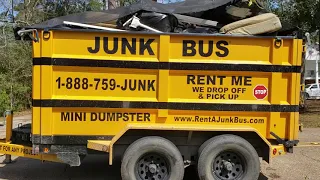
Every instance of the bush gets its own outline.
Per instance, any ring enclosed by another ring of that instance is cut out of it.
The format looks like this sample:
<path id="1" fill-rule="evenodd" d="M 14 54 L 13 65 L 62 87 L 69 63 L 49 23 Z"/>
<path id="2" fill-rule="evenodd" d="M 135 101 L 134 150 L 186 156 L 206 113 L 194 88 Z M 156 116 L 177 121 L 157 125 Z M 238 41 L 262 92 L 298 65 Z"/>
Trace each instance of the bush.
<path id="1" fill-rule="evenodd" d="M 3 91 L 0 91 L 0 117 L 2 116 L 3 112 L 9 108 L 9 106 L 8 106 L 10 103 L 10 99 L 8 95 L 5 91 L 1 90 Z"/>

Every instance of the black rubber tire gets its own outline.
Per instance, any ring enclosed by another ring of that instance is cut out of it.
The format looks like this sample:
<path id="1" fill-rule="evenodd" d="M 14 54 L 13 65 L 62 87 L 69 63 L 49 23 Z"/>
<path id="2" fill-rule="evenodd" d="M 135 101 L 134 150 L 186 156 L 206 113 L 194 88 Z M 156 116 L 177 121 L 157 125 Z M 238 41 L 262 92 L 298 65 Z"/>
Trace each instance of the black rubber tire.
<path id="1" fill-rule="evenodd" d="M 216 136 L 204 142 L 202 148 L 199 148 L 200 155 L 198 161 L 198 175 L 200 180 L 220 180 L 219 178 L 214 176 L 212 170 L 212 165 L 216 156 L 224 151 L 231 151 L 236 153 L 242 156 L 242 160 L 244 161 L 244 171 L 241 177 L 238 177 L 237 180 L 256 180 L 259 178 L 260 170 L 260 163 L 258 154 L 254 148 L 249 142 L 239 136 L 227 134 L 223 135 Z"/>
<path id="2" fill-rule="evenodd" d="M 209 143 L 214 139 L 214 138 L 214 137 L 207 140 L 204 142 L 203 143 L 199 148 L 198 151 L 198 158 L 199 158 L 201 153 L 203 150 L 208 144 Z M 218 137 L 217 135 L 216 137 Z"/>
<path id="3" fill-rule="evenodd" d="M 140 157 L 147 153 L 151 153 L 151 152 L 160 154 L 167 159 L 167 162 L 170 167 L 170 172 L 169 176 L 166 180 L 183 180 L 184 174 L 184 164 L 183 159 L 180 152 L 176 146 L 170 141 L 164 138 L 156 136 L 147 136 L 149 137 L 144 137 L 137 140 L 130 145 L 126 150 L 122 159 L 121 168 L 121 175 L 123 180 L 141 180 L 136 178 L 135 166 L 138 161 Z"/>

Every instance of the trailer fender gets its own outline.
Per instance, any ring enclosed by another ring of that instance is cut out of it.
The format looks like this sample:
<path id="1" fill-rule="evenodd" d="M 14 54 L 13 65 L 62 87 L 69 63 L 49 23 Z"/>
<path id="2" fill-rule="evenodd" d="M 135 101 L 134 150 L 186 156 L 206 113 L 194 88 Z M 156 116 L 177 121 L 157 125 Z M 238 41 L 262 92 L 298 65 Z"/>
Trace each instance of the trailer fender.
<path id="1" fill-rule="evenodd" d="M 127 131 L 132 130 L 160 130 L 189 131 L 193 131 L 212 132 L 216 131 L 225 132 L 253 132 L 257 134 L 269 148 L 269 155 L 267 161 L 268 162 L 270 162 L 270 159 L 272 155 L 272 146 L 268 140 L 254 128 L 247 126 L 236 126 L 238 127 L 230 126 L 225 126 L 221 127 L 213 126 L 202 126 L 200 125 L 195 127 L 194 125 L 182 125 L 176 126 L 174 125 L 156 124 L 151 125 L 153 126 L 141 124 L 129 124 L 119 133 L 113 137 L 109 145 L 108 152 L 109 150 L 109 165 L 113 165 L 113 146 Z"/>

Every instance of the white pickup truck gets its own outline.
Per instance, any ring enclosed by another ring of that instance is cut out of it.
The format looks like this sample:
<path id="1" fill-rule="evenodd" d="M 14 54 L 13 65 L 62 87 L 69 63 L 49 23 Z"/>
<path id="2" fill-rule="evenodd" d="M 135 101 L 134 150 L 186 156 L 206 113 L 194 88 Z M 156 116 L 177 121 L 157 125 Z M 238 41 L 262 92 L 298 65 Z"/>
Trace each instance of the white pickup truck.
<path id="1" fill-rule="evenodd" d="M 317 84 L 309 84 L 307 85 L 306 85 L 305 89 L 306 95 L 306 99 L 319 99 L 320 97 L 320 85 L 319 83 L 317 87 Z"/>

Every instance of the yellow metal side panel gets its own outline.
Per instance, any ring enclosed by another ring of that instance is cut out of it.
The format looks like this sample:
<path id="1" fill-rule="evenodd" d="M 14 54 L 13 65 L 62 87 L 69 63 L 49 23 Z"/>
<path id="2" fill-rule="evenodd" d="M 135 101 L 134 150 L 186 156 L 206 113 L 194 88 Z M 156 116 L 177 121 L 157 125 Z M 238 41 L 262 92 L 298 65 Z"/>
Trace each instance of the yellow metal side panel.
<path id="1" fill-rule="evenodd" d="M 54 134 L 53 127 L 54 129 L 54 123 L 52 115 L 52 108 L 43 108 L 45 107 L 41 108 L 41 135 L 44 136 L 46 135 L 50 135 Z M 59 128 L 61 127 L 57 127 L 55 128 Z M 72 128 L 70 127 L 69 127 L 70 129 Z"/>
<path id="2" fill-rule="evenodd" d="M 290 47 L 286 42 L 287 46 L 284 46 L 284 45 L 280 48 L 276 47 L 276 43 L 275 45 L 276 40 L 275 39 L 271 40 L 273 41 L 270 48 L 270 62 L 273 64 L 284 64 L 282 63 L 286 64 L 289 60 L 288 54 L 286 57 L 286 54 L 282 54 L 284 50 L 285 49 L 286 49 Z M 281 40 L 282 44 L 284 43 L 283 40 Z"/>
<path id="3" fill-rule="evenodd" d="M 279 97 L 278 100 L 280 100 L 275 102 L 277 105 L 278 103 L 283 104 L 297 105 L 296 103 L 292 101 L 293 99 L 292 95 L 294 94 L 295 90 L 291 86 L 292 83 L 295 75 L 294 73 L 290 74 L 287 74 L 283 73 L 282 76 L 275 76 L 275 86 L 274 90 L 275 90 L 274 94 Z"/>
<path id="4" fill-rule="evenodd" d="M 171 49 L 175 49 L 178 50 L 182 49 L 184 51 L 170 51 L 170 61 L 176 61 L 180 62 L 182 58 L 186 62 L 219 62 L 226 63 L 232 61 L 236 61 L 236 63 L 271 64 L 272 62 L 272 51 L 274 39 L 256 38 L 249 38 L 245 40 L 243 37 L 236 37 L 220 36 L 214 37 L 192 36 L 171 36 Z M 277 64 L 289 64 L 290 51 L 293 45 L 289 42 L 285 41 L 282 46 L 277 52 L 282 55 L 278 57 Z"/>
<path id="5" fill-rule="evenodd" d="M 88 32 L 72 32 L 56 31 L 54 34 L 54 45 L 52 55 L 53 57 L 66 58 L 85 58 L 100 59 L 123 60 L 140 60 L 157 61 L 159 55 L 158 51 L 159 37 L 158 35 L 128 34 L 124 34 L 116 33 L 114 34 L 110 33 Z M 131 51 L 128 50 L 127 44 L 130 44 Z M 148 48 L 150 44 L 150 50 Z"/>
<path id="6" fill-rule="evenodd" d="M 303 53 L 305 51 L 304 48 L 305 46 L 303 44 L 303 40 L 299 39 L 295 41 L 298 41 L 296 42 L 298 47 L 297 50 L 297 64 L 295 65 L 301 65 L 303 56 L 302 52 Z"/>
<path id="7" fill-rule="evenodd" d="M 294 113 L 294 127 L 295 125 L 293 139 L 299 139 L 299 112 L 295 112 L 297 113 Z"/>
<path id="8" fill-rule="evenodd" d="M 297 73 L 295 83 L 296 81 L 295 88 L 296 92 L 295 93 L 295 104 L 299 104 L 300 102 L 300 92 L 303 90 L 299 87 L 301 86 L 300 81 L 301 83 L 301 73 Z M 297 62 L 296 60 L 297 65 L 301 65 L 302 63 L 302 59 L 304 54 L 303 53 L 304 51 L 303 40 L 299 39 L 300 40 L 296 40 L 297 46 Z M 299 132 L 299 118 L 300 114 L 297 112 L 295 112 L 294 115 L 294 125 L 293 139 L 300 139 L 298 138 Z"/>
<path id="9" fill-rule="evenodd" d="M 52 51 L 50 55 L 60 58 L 85 58 L 105 60 L 157 61 L 163 61 L 162 58 L 166 59 L 170 59 L 170 62 L 179 62 L 183 59 L 184 62 L 212 62 L 216 61 L 226 63 L 232 61 L 239 63 L 268 64 L 290 65 L 292 56 L 293 40 L 284 40 L 281 48 L 274 47 L 274 39 L 270 38 L 250 38 L 222 36 L 180 36 L 131 34 L 111 33 L 55 31 L 53 38 L 54 38 Z M 243 53 L 245 48 L 246 53 Z"/>
<path id="10" fill-rule="evenodd" d="M 135 124 L 148 125 L 155 125 L 163 122 L 158 122 L 157 123 L 157 110 L 139 109 L 108 109 L 96 108 L 92 109 L 86 108 L 53 108 L 52 129 L 51 133 L 55 135 L 116 135 L 127 126 Z M 164 122 L 167 125 L 179 126 L 188 125 L 195 127 L 207 125 L 212 126 L 223 127 L 227 126 L 236 128 L 242 126 L 250 127 L 255 129 L 266 138 L 267 134 L 267 124 L 270 120 L 269 113 L 249 112 L 234 112 L 198 111 L 189 111 L 169 110 L 168 118 Z M 42 122 L 45 124 L 44 128 L 48 128 L 50 123 L 46 120 Z M 279 117 L 276 121 L 280 121 Z M 48 112 L 46 116 L 50 115 Z"/>
<path id="11" fill-rule="evenodd" d="M 160 70 L 159 73 L 159 80 L 158 89 L 159 87 L 158 96 L 158 100 L 161 102 L 167 102 L 168 100 L 168 95 L 169 91 L 168 93 L 169 85 L 169 70 Z"/>
<path id="12" fill-rule="evenodd" d="M 169 70 L 159 70 L 159 83 L 157 88 L 159 89 L 158 92 L 158 101 L 163 102 L 168 102 L 169 84 Z M 161 35 L 160 38 L 160 43 L 159 48 L 161 51 L 161 53 L 159 53 L 159 61 L 162 62 L 167 62 L 169 61 L 170 51 L 171 51 L 170 46 L 170 36 L 168 35 Z M 158 119 L 155 121 L 158 123 L 165 123 L 166 119 L 168 115 L 168 110 L 164 109 L 159 109 L 158 112 Z"/>
<path id="13" fill-rule="evenodd" d="M 256 85 L 260 84 L 265 85 L 268 89 L 269 79 L 268 74 L 264 73 L 255 74 L 247 72 L 213 71 L 170 71 L 169 90 L 169 101 L 178 102 L 194 102 L 217 103 L 233 103 L 231 104 L 240 103 L 250 104 L 251 103 L 268 104 L 268 95 L 262 100 L 257 102 L 255 97 L 253 95 L 253 90 Z"/>
<path id="14" fill-rule="evenodd" d="M 295 105 L 299 105 L 300 103 L 300 74 L 294 73 L 291 80 L 290 87 L 294 90 L 292 91 L 291 92 L 291 101 L 290 103 Z M 290 125 L 290 131 L 289 129 L 290 134 L 288 136 L 290 140 L 294 140 L 294 138 L 298 136 L 299 127 L 298 129 L 299 123 L 299 118 L 296 118 L 299 116 L 295 115 L 297 114 L 293 112 L 291 113 L 290 114 L 290 120 L 291 118 Z"/>
<path id="15" fill-rule="evenodd" d="M 145 125 L 152 126 L 162 124 L 175 126 L 188 125 L 199 127 L 203 125 L 224 127 L 229 126 L 236 128 L 242 126 L 251 127 L 264 136 L 270 138 L 270 131 L 274 132 L 282 138 L 293 137 L 291 123 L 293 117 L 290 113 L 268 112 L 268 105 L 276 105 L 279 111 L 283 111 L 279 105 L 297 105 L 295 97 L 294 83 L 297 79 L 292 72 L 267 72 L 215 70 L 174 70 L 169 68 L 167 62 L 192 63 L 226 63 L 249 64 L 272 65 L 296 65 L 296 61 L 293 55 L 296 41 L 283 39 L 281 48 L 274 46 L 275 39 L 269 38 L 251 38 L 218 36 L 212 37 L 206 36 L 154 35 L 89 32 L 78 32 L 59 31 L 52 33 L 52 39 L 42 45 L 42 57 L 77 58 L 73 62 L 83 59 L 87 59 L 86 63 L 90 65 L 90 61 L 97 60 L 106 62 L 110 60 L 121 60 L 120 65 L 126 61 L 142 61 L 141 67 L 129 68 L 94 67 L 63 66 L 63 61 L 67 62 L 70 59 L 60 59 L 60 65 L 48 66 L 43 66 L 41 70 L 41 99 L 52 100 L 52 103 L 57 103 L 54 99 L 65 100 L 85 100 L 80 104 L 72 103 L 78 108 L 41 108 L 41 135 L 116 135 L 126 127 L 132 125 Z M 238 104 L 253 105 L 247 107 L 248 112 L 243 112 L 241 108 L 220 111 L 216 110 L 196 111 L 200 109 L 196 103 L 201 103 L 204 108 L 206 103 L 224 106 L 230 104 Z M 254 90 L 259 86 L 264 86 L 268 93 L 262 98 L 258 99 L 254 94 L 262 92 Z M 254 111 L 258 106 L 265 109 L 261 112 Z M 171 103 L 170 109 L 166 109 L 166 102 Z M 179 107 L 183 110 L 171 110 Z M 191 108 L 188 103 L 194 103 Z M 152 68 L 148 67 L 152 61 Z M 174 64 L 176 68 L 180 64 Z"/>
<path id="16" fill-rule="evenodd" d="M 32 71 L 32 98 L 35 99 L 40 99 L 40 89 L 42 84 L 41 83 L 41 71 L 40 66 L 33 66 Z"/>
<path id="17" fill-rule="evenodd" d="M 280 100 L 280 104 L 284 104 L 297 105 L 293 103 L 292 102 L 292 98 L 291 96 L 295 90 L 290 87 L 290 85 L 292 82 L 292 76 L 294 76 L 294 73 L 286 74 L 288 73 L 282 73 L 282 76 L 278 78 L 280 79 L 276 79 L 274 80 L 279 83 L 273 88 L 276 90 L 278 90 L 274 93 L 281 97 L 278 99 Z M 285 98 L 285 102 L 284 100 Z M 284 88 L 285 87 L 287 88 Z"/>
<path id="18" fill-rule="evenodd" d="M 295 125 L 296 127 L 295 122 L 296 122 L 295 119 L 295 113 L 290 113 L 287 118 L 288 120 L 292 120 L 290 121 L 288 121 L 288 125 L 286 126 L 287 128 L 287 132 L 288 132 L 286 137 L 290 140 L 294 140 L 293 138 L 295 135 Z"/>
<path id="19" fill-rule="evenodd" d="M 270 139 L 275 139 L 275 137 L 273 137 L 270 133 L 270 132 L 274 132 L 274 134 L 276 130 L 277 131 L 281 126 L 282 128 L 285 123 L 280 117 L 280 112 L 274 112 L 270 113 L 270 118 L 269 125 L 266 127 L 268 127 L 268 131 L 267 138 Z M 281 134 L 284 135 L 281 137 L 284 137 L 285 133 Z M 278 124 L 282 124 L 280 125 L 278 127 Z"/>
<path id="20" fill-rule="evenodd" d="M 286 94 L 292 90 L 287 86 L 288 82 L 287 77 L 282 77 L 280 73 L 267 73 L 245 72 L 215 71 L 170 71 L 169 88 L 169 101 L 174 102 L 200 102 L 211 103 L 254 104 L 283 104 L 287 105 L 290 104 L 289 98 Z M 266 96 L 261 100 L 260 98 L 258 101 L 254 93 L 255 88 L 261 85 L 265 86 L 268 92 Z M 286 75 L 290 77 L 290 74 Z"/>
<path id="21" fill-rule="evenodd" d="M 41 82 L 41 70 L 40 66 L 33 66 L 32 71 L 33 76 L 32 77 L 32 98 L 35 99 L 40 99 L 40 94 L 41 94 L 40 90 L 42 85 Z"/>
<path id="22" fill-rule="evenodd" d="M 290 114 L 291 113 L 272 113 L 273 115 L 271 117 L 270 131 L 275 133 L 277 135 L 282 138 L 286 138 L 289 134 L 289 130 L 291 130 L 288 128 L 290 124 L 290 118 L 289 120 Z M 272 139 L 276 139 L 272 136 L 271 137 Z"/>
<path id="23" fill-rule="evenodd" d="M 272 73 L 270 81 L 271 88 L 270 89 L 270 97 L 269 99 L 271 104 L 279 104 L 282 99 L 284 103 L 287 99 L 286 90 L 284 93 L 283 90 L 287 88 L 280 88 L 280 86 L 285 85 L 282 87 L 286 87 L 285 84 L 281 84 L 281 78 L 282 80 L 281 73 Z M 283 95 L 285 96 L 280 96 Z"/>
<path id="24" fill-rule="evenodd" d="M 297 42 L 293 39 L 283 39 L 282 41 L 283 45 L 279 48 L 278 48 L 274 46 L 272 47 L 278 51 L 278 53 L 273 56 L 273 57 L 279 62 L 275 64 L 288 65 L 296 65 L 295 61 L 292 56 L 292 52 L 296 47 L 294 43 L 295 42 Z"/>
<path id="25" fill-rule="evenodd" d="M 47 74 L 45 83 L 47 83 L 47 90 L 44 90 L 50 98 L 82 100 L 121 100 L 128 101 L 132 100 L 147 101 L 157 101 L 158 81 L 158 71 L 152 70 L 117 69 L 113 68 L 98 68 L 76 67 L 63 67 L 55 66 L 53 69 L 52 77 L 50 77 L 51 69 L 48 67 L 42 74 Z M 52 92 L 50 93 L 49 87 L 52 87 Z"/>
<path id="26" fill-rule="evenodd" d="M 33 107 L 32 110 L 32 134 L 36 135 L 40 135 L 41 131 L 41 108 L 39 107 Z"/>
<path id="27" fill-rule="evenodd" d="M 297 73 L 293 73 L 290 77 L 288 77 L 289 82 L 288 85 L 289 89 L 290 87 L 290 91 L 288 91 L 289 101 L 290 104 L 295 105 L 299 105 L 300 86 L 300 78 L 297 76 L 300 76 L 300 74 L 298 75 Z"/>
<path id="28" fill-rule="evenodd" d="M 227 126 L 232 127 L 244 126 L 251 127 L 257 130 L 261 134 L 265 137 L 266 135 L 266 125 L 269 121 L 269 117 L 268 113 L 246 112 L 226 112 L 204 111 L 183 111 L 173 110 L 169 111 L 169 115 L 168 119 L 166 123 L 170 124 L 174 124 L 178 126 L 181 125 L 194 125 L 194 127 L 206 125 L 210 126 L 223 127 Z"/>
<path id="29" fill-rule="evenodd" d="M 52 89 L 53 82 L 51 81 L 54 80 L 52 76 L 52 66 L 41 66 L 41 99 L 51 99 L 53 94 Z"/>
<path id="30" fill-rule="evenodd" d="M 35 99 L 41 99 L 41 85 L 42 87 L 41 80 L 41 70 L 40 66 L 33 66 L 32 71 L 33 74 L 32 79 L 32 98 Z M 40 114 L 40 107 L 32 107 L 32 134 L 40 134 L 40 121 L 41 123 Z M 38 53 L 41 51 L 37 48 L 41 48 L 37 44 L 35 48 L 34 46 L 34 52 L 36 51 L 40 51 L 36 53 Z"/>
<path id="31" fill-rule="evenodd" d="M 41 43 L 41 57 L 52 57 L 53 43 L 53 39 L 54 37 L 53 32 L 50 31 L 50 37 L 52 38 L 46 39 L 42 38 L 42 37 L 44 37 L 45 36 L 43 31 L 41 31 L 41 34 L 39 34 L 42 39 L 40 39 Z M 68 46 L 71 47 L 73 46 Z"/>
<path id="32" fill-rule="evenodd" d="M 168 93 L 169 87 L 169 70 L 160 70 L 159 73 L 159 85 L 158 90 L 159 88 L 158 95 L 158 101 L 163 102 L 168 102 L 168 97 L 169 91 Z M 159 119 L 157 119 L 157 122 L 165 122 L 166 119 L 168 115 L 168 110 L 164 109 L 159 109 L 158 111 L 158 115 Z"/>
<path id="33" fill-rule="evenodd" d="M 159 48 L 161 51 L 161 53 L 159 53 L 159 61 L 162 62 L 168 62 L 169 60 L 170 52 L 171 50 L 170 45 L 171 47 L 170 42 L 170 36 L 168 35 L 161 35 L 160 37 L 160 41 Z M 172 50 L 174 50 L 173 48 Z"/>
<path id="34" fill-rule="evenodd" d="M 52 129 L 51 133 L 57 135 L 115 135 L 121 131 L 127 124 L 154 124 L 156 120 L 157 114 L 157 110 L 139 109 L 120 109 L 84 108 L 53 108 L 53 114 L 48 113 L 47 115 L 53 115 L 52 122 Z M 45 122 L 49 124 L 51 122 Z"/>
<path id="35" fill-rule="evenodd" d="M 290 57 L 291 57 L 292 64 L 297 65 L 298 60 L 298 56 L 301 56 L 302 54 L 303 53 L 298 54 L 299 49 L 298 42 L 296 39 L 294 42 L 293 40 L 293 47 L 290 53 Z"/>

